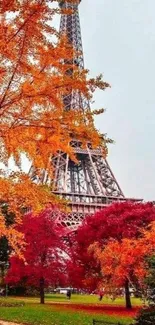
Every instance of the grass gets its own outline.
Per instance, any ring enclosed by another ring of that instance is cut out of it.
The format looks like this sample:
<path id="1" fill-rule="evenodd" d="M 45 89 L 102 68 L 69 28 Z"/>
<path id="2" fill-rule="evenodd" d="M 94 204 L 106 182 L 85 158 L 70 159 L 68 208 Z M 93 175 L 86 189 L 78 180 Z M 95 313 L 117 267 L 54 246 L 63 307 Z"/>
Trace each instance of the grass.
<path id="1" fill-rule="evenodd" d="M 81 311 L 65 310 L 63 303 L 76 304 L 81 304 L 96 305 L 98 306 L 106 304 L 117 305 L 124 305 L 124 301 L 122 298 L 118 299 L 114 302 L 105 298 L 104 297 L 103 302 L 98 302 L 97 296 L 79 295 L 72 295 L 71 301 L 67 301 L 66 297 L 62 295 L 50 295 L 50 294 L 46 296 L 46 305 L 39 305 L 39 298 L 10 298 L 0 298 L 0 303 L 5 301 L 10 302 L 19 302 L 24 301 L 25 305 L 18 307 L 17 306 L 11 307 L 0 307 L 0 319 L 10 321 L 22 323 L 27 324 L 40 325 L 44 325 L 48 324 L 53 325 L 91 325 L 93 318 L 97 319 L 101 319 L 109 322 L 113 322 L 117 323 L 119 321 L 124 325 L 129 325 L 132 321 L 131 317 L 120 316 L 120 317 L 106 315 L 103 311 L 98 311 L 96 315 L 92 314 L 88 311 Z M 133 304 L 140 305 L 140 300 L 133 299 Z"/>
<path id="2" fill-rule="evenodd" d="M 125 306 L 125 302 L 124 298 L 121 297 L 116 299 L 117 300 L 112 301 L 112 299 L 105 297 L 104 296 L 101 302 L 99 302 L 98 297 L 98 295 L 72 295 L 71 299 L 71 303 L 80 304 L 97 304 L 101 305 L 104 304 L 116 305 Z M 52 302 L 50 303 L 55 302 L 64 303 L 68 302 L 65 295 L 59 294 L 47 294 L 46 297 L 47 301 Z M 140 306 L 142 305 L 142 301 L 138 298 L 132 298 L 132 305 L 135 306 Z"/>
<path id="3" fill-rule="evenodd" d="M 46 294 L 45 297 L 45 302 L 50 303 L 57 303 L 61 304 L 65 303 L 78 304 L 93 304 L 98 305 L 109 304 L 113 306 L 117 305 L 121 306 L 125 306 L 125 302 L 124 298 L 120 297 L 113 301 L 112 299 L 105 297 L 104 296 L 101 302 L 98 299 L 98 295 L 81 295 L 73 294 L 70 301 L 67 299 L 65 295 L 61 294 Z M 34 303 L 38 303 L 39 299 L 39 297 L 24 297 L 24 301 L 27 302 Z M 132 298 L 132 305 L 135 306 L 140 306 L 144 303 L 138 298 Z M 23 297 L 17 299 L 23 299 Z"/>
<path id="4" fill-rule="evenodd" d="M 92 324 L 93 315 L 90 315 L 86 313 L 76 312 L 72 312 L 56 310 L 56 308 L 51 307 L 44 305 L 46 306 L 36 305 L 25 305 L 27 306 L 19 307 L 8 307 L 10 308 L 2 307 L 0 309 L 0 319 L 16 322 L 29 324 L 40 325 L 48 324 L 53 325 L 85 325 Z M 117 322 L 121 319 L 117 317 L 113 317 L 105 315 L 98 315 L 94 318 L 100 319 L 111 322 Z M 121 321 L 122 324 L 128 324 L 131 322 L 131 318 L 122 318 Z"/>

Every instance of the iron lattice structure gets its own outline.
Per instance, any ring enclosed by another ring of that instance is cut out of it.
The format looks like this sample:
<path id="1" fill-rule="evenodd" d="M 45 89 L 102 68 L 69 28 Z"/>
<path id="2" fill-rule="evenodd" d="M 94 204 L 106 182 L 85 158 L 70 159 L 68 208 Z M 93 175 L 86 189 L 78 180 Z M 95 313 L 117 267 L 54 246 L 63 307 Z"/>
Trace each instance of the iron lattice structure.
<path id="1" fill-rule="evenodd" d="M 88 145 L 87 149 L 83 149 L 81 143 L 75 139 L 73 139 L 72 144 L 79 163 L 77 164 L 70 159 L 68 155 L 62 152 L 58 152 L 58 154 L 52 158 L 52 164 L 54 167 L 54 177 L 51 183 L 46 172 L 43 173 L 42 183 L 47 183 L 51 185 L 52 192 L 67 200 L 71 210 L 67 217 L 63 220 L 70 228 L 75 229 L 86 215 L 95 213 L 98 210 L 110 204 L 115 201 L 123 201 L 127 200 L 124 195 L 116 179 L 113 174 L 107 161 L 103 157 L 100 148 L 94 150 Z M 78 7 L 81 0 L 79 0 L 75 3 L 67 3 L 65 0 L 60 2 L 60 7 L 63 9 L 72 9 L 72 14 L 61 14 L 60 32 L 66 34 L 69 41 L 80 55 L 73 57 L 74 63 L 78 65 L 80 69 L 84 69 L 84 64 L 82 44 Z M 64 106 L 66 110 L 75 109 L 89 109 L 89 103 L 84 99 L 80 93 L 76 91 L 71 91 L 73 92 L 64 98 Z M 35 178 L 34 173 L 31 178 Z"/>

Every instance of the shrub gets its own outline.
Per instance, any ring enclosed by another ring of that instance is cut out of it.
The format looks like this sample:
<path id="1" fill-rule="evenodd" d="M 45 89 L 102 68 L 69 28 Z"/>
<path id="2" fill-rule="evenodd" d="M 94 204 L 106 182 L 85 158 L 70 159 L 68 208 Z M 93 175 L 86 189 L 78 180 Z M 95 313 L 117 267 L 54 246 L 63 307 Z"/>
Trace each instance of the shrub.
<path id="1" fill-rule="evenodd" d="M 155 324 L 155 307 L 147 307 L 149 308 L 142 309 L 139 314 L 136 318 L 134 325 L 151 325 Z"/>

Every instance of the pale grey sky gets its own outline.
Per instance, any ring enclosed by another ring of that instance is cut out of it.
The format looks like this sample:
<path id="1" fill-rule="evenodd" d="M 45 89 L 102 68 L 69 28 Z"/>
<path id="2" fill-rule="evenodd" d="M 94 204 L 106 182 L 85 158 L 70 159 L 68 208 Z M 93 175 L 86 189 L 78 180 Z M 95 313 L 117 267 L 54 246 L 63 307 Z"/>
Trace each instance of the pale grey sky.
<path id="1" fill-rule="evenodd" d="M 132 197 L 143 198 L 146 200 L 155 200 L 155 175 L 154 171 L 155 157 L 155 80 L 155 0 L 83 0 L 79 6 L 85 62 L 85 66 L 90 69 L 92 76 L 103 72 L 106 80 L 111 84 L 112 88 L 103 92 L 98 92 L 95 97 L 97 107 L 103 107 L 107 108 L 107 112 L 103 115 L 97 118 L 96 125 L 103 132 L 107 132 L 109 136 L 115 140 L 115 144 L 110 146 L 108 160 L 113 172 L 126 196 Z"/>

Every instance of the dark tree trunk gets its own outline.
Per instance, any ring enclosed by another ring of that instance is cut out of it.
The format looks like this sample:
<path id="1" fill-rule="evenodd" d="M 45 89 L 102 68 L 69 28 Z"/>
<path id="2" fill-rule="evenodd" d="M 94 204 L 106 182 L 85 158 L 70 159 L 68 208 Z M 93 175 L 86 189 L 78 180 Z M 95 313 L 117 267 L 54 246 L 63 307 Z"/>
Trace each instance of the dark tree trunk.
<path id="1" fill-rule="evenodd" d="M 4 281 L 5 273 L 4 265 L 1 265 L 1 279 L 2 285 L 4 285 Z"/>
<path id="2" fill-rule="evenodd" d="M 130 295 L 129 286 L 129 282 L 130 281 L 126 280 L 125 285 L 125 295 L 126 307 L 127 309 L 131 309 L 132 308 Z"/>
<path id="3" fill-rule="evenodd" d="M 42 276 L 40 279 L 40 303 L 43 304 L 44 304 L 44 279 Z"/>

